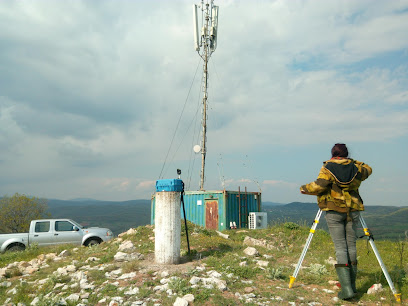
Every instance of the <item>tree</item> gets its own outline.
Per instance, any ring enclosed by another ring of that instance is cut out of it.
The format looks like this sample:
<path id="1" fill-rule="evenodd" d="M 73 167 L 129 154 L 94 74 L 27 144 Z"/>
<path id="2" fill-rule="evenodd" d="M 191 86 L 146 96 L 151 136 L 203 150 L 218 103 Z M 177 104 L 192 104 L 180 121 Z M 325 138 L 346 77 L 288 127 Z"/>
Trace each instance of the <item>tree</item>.
<path id="1" fill-rule="evenodd" d="M 6 196 L 0 199 L 0 231 L 4 233 L 9 233 L 28 232 L 31 220 L 40 219 L 45 217 L 49 217 L 47 202 L 45 199 L 41 199 L 34 197 L 30 197 L 16 193 L 11 197 Z"/>

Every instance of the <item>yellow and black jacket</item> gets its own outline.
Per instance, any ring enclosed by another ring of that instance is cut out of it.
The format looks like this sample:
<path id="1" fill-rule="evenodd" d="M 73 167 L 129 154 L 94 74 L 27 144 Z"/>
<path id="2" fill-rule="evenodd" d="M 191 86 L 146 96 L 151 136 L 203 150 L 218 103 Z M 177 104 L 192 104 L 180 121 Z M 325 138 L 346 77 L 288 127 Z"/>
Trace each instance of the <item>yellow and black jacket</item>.
<path id="1" fill-rule="evenodd" d="M 300 190 L 304 193 L 312 195 L 317 195 L 317 199 L 319 208 L 326 211 L 328 210 L 332 210 L 340 212 L 359 211 L 364 210 L 363 201 L 359 193 L 358 189 L 362 181 L 368 178 L 368 177 L 372 172 L 372 168 L 366 164 L 352 159 L 344 158 L 337 159 L 335 158 L 324 162 L 317 179 L 315 181 L 300 187 Z"/>

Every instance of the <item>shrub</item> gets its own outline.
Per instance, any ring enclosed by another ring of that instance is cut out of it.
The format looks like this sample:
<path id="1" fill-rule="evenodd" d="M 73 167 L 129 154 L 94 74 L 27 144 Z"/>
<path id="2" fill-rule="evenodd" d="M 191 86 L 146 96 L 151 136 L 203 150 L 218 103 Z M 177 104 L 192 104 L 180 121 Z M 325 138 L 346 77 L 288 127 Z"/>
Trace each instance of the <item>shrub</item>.
<path id="1" fill-rule="evenodd" d="M 283 279 L 283 273 L 284 269 L 281 267 L 277 267 L 279 268 L 269 268 L 267 271 L 267 273 L 266 277 L 270 279 L 276 280 L 279 279 Z"/>
<path id="2" fill-rule="evenodd" d="M 300 226 L 297 224 L 293 222 L 287 222 L 285 223 L 284 224 L 284 228 L 291 230 L 294 230 L 299 229 Z"/>
<path id="3" fill-rule="evenodd" d="M 309 272 L 312 274 L 320 276 L 321 275 L 328 274 L 328 270 L 327 269 L 324 265 L 318 264 L 311 264 L 309 268 Z"/>

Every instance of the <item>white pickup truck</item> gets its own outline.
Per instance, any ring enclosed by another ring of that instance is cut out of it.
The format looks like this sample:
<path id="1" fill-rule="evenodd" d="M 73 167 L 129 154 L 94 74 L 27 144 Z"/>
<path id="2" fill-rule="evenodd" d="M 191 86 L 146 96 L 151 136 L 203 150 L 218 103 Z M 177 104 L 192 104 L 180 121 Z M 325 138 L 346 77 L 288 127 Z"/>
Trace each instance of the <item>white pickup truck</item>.
<path id="1" fill-rule="evenodd" d="M 99 228 L 95 227 L 89 228 L 85 228 L 71 219 L 44 219 L 42 220 L 32 220 L 30 226 L 29 233 L 22 233 L 0 234 L 0 253 L 7 251 L 19 251 L 23 250 L 30 245 L 34 243 L 40 246 L 44 246 L 60 244 L 69 244 L 69 243 L 87 246 L 98 244 L 102 242 L 107 241 L 113 238 L 113 234 L 111 230 L 104 228 Z"/>

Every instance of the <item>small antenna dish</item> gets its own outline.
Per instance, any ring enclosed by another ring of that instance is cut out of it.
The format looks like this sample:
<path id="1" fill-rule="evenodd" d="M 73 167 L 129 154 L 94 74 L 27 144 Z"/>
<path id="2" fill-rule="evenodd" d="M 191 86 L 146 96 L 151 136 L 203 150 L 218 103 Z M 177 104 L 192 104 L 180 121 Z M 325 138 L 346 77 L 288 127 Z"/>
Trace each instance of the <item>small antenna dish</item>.
<path id="1" fill-rule="evenodd" d="M 200 145 L 196 145 L 193 147 L 193 151 L 196 153 L 199 153 L 201 150 L 201 146 Z"/>

